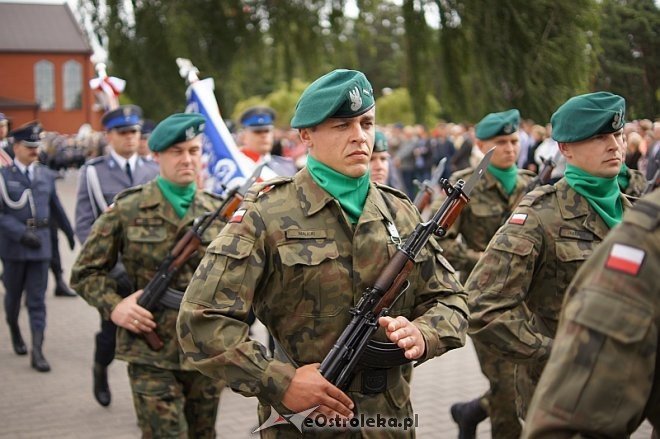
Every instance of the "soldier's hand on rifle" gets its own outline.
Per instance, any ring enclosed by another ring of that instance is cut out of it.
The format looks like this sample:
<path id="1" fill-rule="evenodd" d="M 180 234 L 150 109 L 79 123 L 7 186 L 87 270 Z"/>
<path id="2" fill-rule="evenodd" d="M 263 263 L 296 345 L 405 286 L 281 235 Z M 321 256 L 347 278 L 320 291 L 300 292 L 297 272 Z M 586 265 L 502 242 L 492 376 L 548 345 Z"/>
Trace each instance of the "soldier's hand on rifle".
<path id="1" fill-rule="evenodd" d="M 385 316 L 379 318 L 379 325 L 385 329 L 386 334 L 390 341 L 396 344 L 405 351 L 405 357 L 410 360 L 414 360 L 419 358 L 425 353 L 425 342 L 419 328 L 402 315 L 395 318 Z"/>
<path id="2" fill-rule="evenodd" d="M 137 304 L 137 300 L 144 290 L 139 290 L 124 299 L 113 309 L 111 316 L 111 320 L 117 325 L 137 334 L 151 332 L 157 326 L 154 320 L 152 313 Z"/>
<path id="3" fill-rule="evenodd" d="M 353 416 L 352 410 L 354 405 L 350 398 L 338 388 L 333 385 L 322 376 L 318 369 L 320 363 L 316 363 L 303 366 L 297 369 L 295 375 L 292 380 L 283 397 L 282 402 L 287 408 L 296 413 L 318 405 L 320 406 L 314 412 L 322 414 L 329 418 L 337 416 L 349 419 Z"/>

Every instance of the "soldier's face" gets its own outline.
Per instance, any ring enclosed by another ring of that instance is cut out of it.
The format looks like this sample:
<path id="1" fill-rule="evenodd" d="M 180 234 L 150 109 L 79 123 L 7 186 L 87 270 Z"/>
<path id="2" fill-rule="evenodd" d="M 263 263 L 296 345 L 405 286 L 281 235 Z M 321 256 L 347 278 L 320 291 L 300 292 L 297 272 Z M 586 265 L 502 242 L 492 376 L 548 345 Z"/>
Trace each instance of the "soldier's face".
<path id="1" fill-rule="evenodd" d="M 273 128 L 264 128 L 259 130 L 245 130 L 243 133 L 243 147 L 261 155 L 269 153 L 272 149 L 273 143 Z"/>
<path id="2" fill-rule="evenodd" d="M 116 153 L 123 157 L 128 158 L 135 154 L 139 145 L 141 135 L 140 131 L 137 129 L 121 132 L 114 129 L 110 130 L 107 134 L 108 141 Z"/>
<path id="3" fill-rule="evenodd" d="M 491 158 L 490 164 L 497 168 L 504 169 L 511 167 L 512 165 L 516 163 L 520 148 L 519 141 L 519 134 L 516 132 L 511 134 L 498 136 L 484 141 L 477 140 L 477 143 L 481 151 L 485 153 L 489 151 L 492 147 L 496 147 L 496 148 Z"/>
<path id="4" fill-rule="evenodd" d="M 186 142 L 178 143 L 159 153 L 154 153 L 154 160 L 160 164 L 160 175 L 167 180 L 177 185 L 184 186 L 196 181 L 201 165 L 202 140 L 200 135 Z"/>
<path id="5" fill-rule="evenodd" d="M 351 177 L 361 177 L 368 171 L 375 135 L 375 109 L 373 108 L 364 114 L 353 118 L 330 118 L 313 128 L 303 128 L 300 132 L 300 136 L 303 142 L 309 149 L 309 153 L 312 157 L 344 175 Z"/>
<path id="6" fill-rule="evenodd" d="M 382 184 L 386 184 L 389 174 L 389 160 L 390 156 L 388 152 L 374 152 L 371 157 L 370 164 L 370 177 L 371 181 L 376 182 Z"/>
<path id="7" fill-rule="evenodd" d="M 14 144 L 14 150 L 15 158 L 23 164 L 27 166 L 34 162 L 38 159 L 38 148 L 34 147 L 28 147 L 23 144 L 23 142 L 18 142 Z"/>
<path id="8" fill-rule="evenodd" d="M 4 122 L 0 122 L 0 140 L 1 140 L 7 137 L 8 131 L 8 125 L 6 121 L 2 121 Z"/>
<path id="9" fill-rule="evenodd" d="M 566 158 L 567 162 L 581 169 L 594 176 L 610 178 L 615 176 L 619 173 L 624 156 L 625 143 L 623 137 L 623 129 L 616 132 L 608 134 L 600 134 L 579 142 L 567 143 L 560 143 L 559 146 L 562 153 Z"/>

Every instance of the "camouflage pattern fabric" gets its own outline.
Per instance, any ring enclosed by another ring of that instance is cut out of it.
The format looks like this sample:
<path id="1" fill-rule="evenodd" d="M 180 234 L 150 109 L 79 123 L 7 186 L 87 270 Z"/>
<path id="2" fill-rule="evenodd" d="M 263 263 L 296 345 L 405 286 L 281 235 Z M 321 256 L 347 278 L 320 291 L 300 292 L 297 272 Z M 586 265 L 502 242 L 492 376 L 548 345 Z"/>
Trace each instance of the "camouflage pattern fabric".
<path id="1" fill-rule="evenodd" d="M 633 169 L 628 168 L 629 185 L 624 192 L 627 195 L 638 198 L 642 195 L 646 187 L 647 181 L 643 172 Z"/>
<path id="2" fill-rule="evenodd" d="M 534 177 L 534 173 L 519 168 L 516 185 L 512 193 L 508 195 L 498 180 L 489 172 L 485 172 L 472 191 L 469 203 L 465 206 L 460 215 L 441 243 L 444 250 L 444 255 L 461 273 L 462 280 L 467 278 L 495 233 L 506 220 L 523 196 L 526 186 Z M 481 400 L 488 412 L 491 422 L 491 431 L 494 438 L 516 438 L 520 436 L 521 428 L 516 412 L 514 388 L 514 364 L 487 351 L 479 342 L 475 342 L 474 346 L 478 356 L 482 372 L 489 379 L 490 389 Z M 475 171 L 472 167 L 452 174 L 450 181 L 453 185 L 460 179 L 467 181 Z M 433 208 L 438 209 L 444 199 L 438 199 Z"/>
<path id="3" fill-rule="evenodd" d="M 636 203 L 634 208 L 626 213 L 622 223 L 612 231 L 590 259 L 582 266 L 566 294 L 566 302 L 551 355 L 531 405 L 523 437 L 528 438 L 575 438 L 598 437 L 624 438 L 633 433 L 645 418 L 655 427 L 655 438 L 660 430 L 660 367 L 660 297 L 658 293 L 657 278 L 660 271 L 660 190 L 656 190 Z"/>
<path id="4" fill-rule="evenodd" d="M 135 410 L 138 415 L 138 419 L 143 439 L 176 438 L 202 439 L 215 437 L 215 423 L 221 388 L 209 378 L 197 372 L 169 370 L 136 363 L 129 363 L 128 370 Z"/>
<path id="5" fill-rule="evenodd" d="M 469 275 L 493 236 L 513 210 L 524 195 L 523 191 L 527 184 L 535 177 L 533 172 L 519 169 L 516 186 L 511 195 L 507 195 L 501 184 L 490 172 L 486 172 L 477 183 L 470 196 L 470 201 L 463 209 L 460 215 L 441 242 L 444 251 L 444 255 L 456 269 L 464 273 L 464 280 Z M 453 173 L 449 180 L 453 185 L 460 179 L 467 181 L 474 172 L 473 167 Z M 445 197 L 438 197 L 431 208 L 434 212 L 440 207 Z M 460 234 L 461 240 L 457 240 Z"/>
<path id="6" fill-rule="evenodd" d="M 113 309 L 123 298 L 118 294 L 116 281 L 107 275 L 117 262 L 117 257 L 120 252 L 128 275 L 136 291 L 145 287 L 175 243 L 190 227 L 194 218 L 217 208 L 221 202 L 215 195 L 199 191 L 184 217 L 179 219 L 170 203 L 165 200 L 155 181 L 127 190 L 117 196 L 114 204 L 96 220 L 72 270 L 72 283 L 79 295 L 92 306 L 97 308 L 105 319 L 109 319 Z M 132 364 L 146 365 L 169 371 L 195 370 L 186 360 L 178 344 L 176 333 L 177 310 L 162 308 L 152 311 L 157 326 L 156 331 L 165 346 L 159 351 L 152 351 L 144 339 L 119 326 L 117 334 L 116 357 Z M 202 257 L 196 254 L 181 269 L 169 286 L 184 291 Z M 202 243 L 209 243 L 217 235 L 224 224 L 217 220 L 204 234 Z M 196 420 L 206 418 L 199 422 L 207 423 L 209 418 L 215 419 L 216 412 L 196 413 Z M 222 383 L 205 378 L 203 382 L 204 386 L 213 385 L 219 395 Z M 185 395 L 197 393 L 197 388 L 186 388 Z M 136 410 L 139 416 L 150 413 L 148 409 Z M 189 422 L 187 426 L 196 432 L 196 427 Z M 141 425 L 148 425 L 147 420 L 140 418 Z"/>
<path id="7" fill-rule="evenodd" d="M 609 231 L 607 225 L 586 200 L 572 189 L 564 178 L 553 186 L 545 185 L 526 195 L 504 225 L 498 230 L 465 285 L 469 293 L 470 319 L 470 335 L 493 353 L 516 363 L 515 374 L 518 414 L 523 417 L 550 351 L 565 290 L 577 271 Z M 631 205 L 622 195 L 624 209 Z"/>
<path id="8" fill-rule="evenodd" d="M 270 404 L 280 413 L 288 413 L 281 400 L 295 372 L 294 365 L 267 357 L 265 347 L 248 338 L 248 326 L 244 321 L 251 307 L 289 357 L 299 366 L 322 361 L 352 317 L 348 310 L 358 302 L 364 290 L 372 284 L 396 249 L 384 223 L 393 221 L 403 239 L 410 234 L 420 219 L 416 209 L 404 195 L 393 189 L 372 184 L 358 223 L 354 227 L 350 224 L 337 201 L 315 184 L 307 170 L 303 169 L 292 178 L 284 178 L 253 187 L 234 217 L 211 244 L 186 293 L 179 314 L 178 328 L 181 345 L 187 356 L 200 371 L 215 379 L 225 380 L 232 389 L 246 396 L 255 396 L 260 400 L 262 417 Z M 466 295 L 434 238 L 419 254 L 410 277 L 411 286 L 392 308 L 391 316 L 403 315 L 416 322 L 426 342 L 425 360 L 464 345 L 467 320 Z M 347 392 L 356 404 L 356 413 L 393 415 L 399 418 L 412 415 L 409 400 L 409 386 L 402 369 L 400 375 L 384 393 L 373 395 Z M 301 437 L 294 427 L 279 426 L 263 430 L 263 437 Z M 362 430 L 361 437 L 412 437 L 415 433 L 379 430 L 374 432 Z M 384 332 L 379 331 L 376 338 L 385 340 Z"/>

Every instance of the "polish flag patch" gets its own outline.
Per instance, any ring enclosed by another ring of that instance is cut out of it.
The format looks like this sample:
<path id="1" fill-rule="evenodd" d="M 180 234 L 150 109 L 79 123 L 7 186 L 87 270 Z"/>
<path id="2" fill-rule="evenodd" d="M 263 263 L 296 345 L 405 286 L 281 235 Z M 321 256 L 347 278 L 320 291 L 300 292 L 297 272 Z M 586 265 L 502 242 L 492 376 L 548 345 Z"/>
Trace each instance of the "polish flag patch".
<path id="1" fill-rule="evenodd" d="M 625 273 L 633 276 L 637 275 L 645 258 L 645 251 L 631 246 L 620 244 L 614 244 L 611 250 L 605 265 L 609 269 Z"/>
<path id="2" fill-rule="evenodd" d="M 513 214 L 509 220 L 509 224 L 523 225 L 526 221 L 528 214 L 517 213 Z"/>
<path id="3" fill-rule="evenodd" d="M 232 223 L 240 223 L 242 220 L 246 212 L 246 209 L 238 209 L 231 218 L 229 222 Z"/>

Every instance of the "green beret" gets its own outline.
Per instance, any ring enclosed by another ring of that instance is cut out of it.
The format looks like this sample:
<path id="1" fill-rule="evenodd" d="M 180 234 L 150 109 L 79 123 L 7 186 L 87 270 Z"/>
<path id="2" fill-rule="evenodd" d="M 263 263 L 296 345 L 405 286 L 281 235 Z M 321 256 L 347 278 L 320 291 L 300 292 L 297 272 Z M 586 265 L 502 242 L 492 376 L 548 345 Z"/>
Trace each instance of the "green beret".
<path id="1" fill-rule="evenodd" d="M 148 140 L 148 145 L 151 151 L 158 152 L 164 151 L 172 145 L 190 140 L 203 133 L 204 131 L 206 119 L 202 114 L 196 113 L 179 113 L 169 116 L 158 124 L 151 134 Z"/>
<path id="2" fill-rule="evenodd" d="M 607 92 L 596 92 L 572 97 L 559 107 L 551 117 L 552 133 L 552 138 L 558 142 L 567 143 L 582 141 L 598 134 L 614 133 L 624 127 L 625 121 L 626 102 L 623 97 Z"/>
<path id="3" fill-rule="evenodd" d="M 375 105 L 372 86 L 362 72 L 351 70 L 337 69 L 319 78 L 307 87 L 298 101 L 291 123 L 292 128 L 303 128 L 316 126 L 331 117 L 338 118 L 347 118 L 354 117 L 364 114 Z"/>
<path id="4" fill-rule="evenodd" d="M 375 139 L 373 152 L 387 152 L 388 150 L 388 142 L 386 137 L 384 133 L 380 131 L 376 131 L 375 135 Z"/>
<path id="5" fill-rule="evenodd" d="M 511 109 L 503 112 L 491 113 L 485 116 L 475 127 L 475 134 L 478 139 L 485 140 L 498 136 L 511 134 L 517 131 L 520 123 L 520 112 L 516 109 Z"/>

